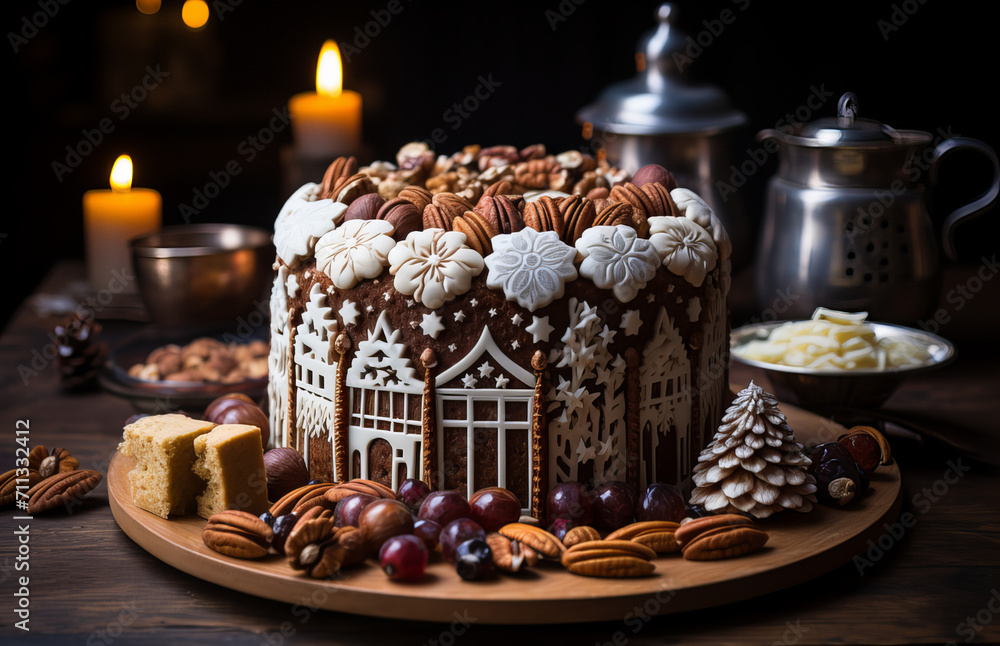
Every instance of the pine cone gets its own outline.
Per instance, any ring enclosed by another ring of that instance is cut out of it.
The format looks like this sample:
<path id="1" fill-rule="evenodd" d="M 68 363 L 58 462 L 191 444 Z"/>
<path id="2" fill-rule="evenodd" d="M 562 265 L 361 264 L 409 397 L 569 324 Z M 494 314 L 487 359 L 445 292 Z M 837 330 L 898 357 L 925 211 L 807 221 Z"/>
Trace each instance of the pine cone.
<path id="1" fill-rule="evenodd" d="M 81 390 L 93 387 L 96 383 L 96 378 L 106 358 L 108 350 L 105 342 L 94 343 L 94 339 L 101 332 L 101 326 L 91 318 L 85 318 L 75 312 L 70 318 L 55 327 L 54 332 L 58 350 L 58 361 L 60 380 L 64 390 Z"/>

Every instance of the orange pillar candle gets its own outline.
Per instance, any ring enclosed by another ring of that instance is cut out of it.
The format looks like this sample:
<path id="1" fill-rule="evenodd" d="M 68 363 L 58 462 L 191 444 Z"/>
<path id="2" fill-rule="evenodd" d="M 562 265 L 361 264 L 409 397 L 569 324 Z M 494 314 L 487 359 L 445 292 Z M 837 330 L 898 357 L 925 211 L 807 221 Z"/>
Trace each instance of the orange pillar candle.
<path id="1" fill-rule="evenodd" d="M 343 70 L 339 48 L 334 41 L 328 40 L 323 45 L 317 67 L 316 83 L 317 91 L 300 93 L 290 99 L 289 106 L 296 152 L 304 157 L 319 158 L 330 158 L 343 154 L 354 154 L 360 151 L 361 139 L 361 117 L 362 101 L 359 93 L 342 89 Z"/>
<path id="2" fill-rule="evenodd" d="M 138 236 L 160 229 L 162 222 L 162 202 L 160 194 L 156 190 L 131 187 L 133 171 L 131 157 L 122 154 L 115 162 L 110 177 L 111 190 L 93 190 L 85 192 L 83 199 L 85 237 L 88 277 L 92 289 L 96 291 L 108 289 L 114 292 L 135 293 L 137 287 L 131 259 L 130 240 Z"/>

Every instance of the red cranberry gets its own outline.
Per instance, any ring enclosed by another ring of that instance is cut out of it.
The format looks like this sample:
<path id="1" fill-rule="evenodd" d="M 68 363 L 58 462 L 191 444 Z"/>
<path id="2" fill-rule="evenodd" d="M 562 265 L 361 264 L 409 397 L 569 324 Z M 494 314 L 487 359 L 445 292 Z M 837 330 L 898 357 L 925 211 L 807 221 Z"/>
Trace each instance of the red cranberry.
<path id="1" fill-rule="evenodd" d="M 416 581 L 422 578 L 425 572 L 428 559 L 428 549 L 420 538 L 411 534 L 392 536 L 384 542 L 379 552 L 379 561 L 382 568 L 391 580 L 400 581 Z"/>
<path id="2" fill-rule="evenodd" d="M 639 507 L 638 516 L 638 521 L 668 521 L 679 522 L 686 516 L 685 501 L 679 489 L 672 485 L 664 483 L 653 483 L 647 487 Z"/>
<path id="3" fill-rule="evenodd" d="M 438 546 L 441 529 L 440 525 L 434 521 L 422 519 L 417 519 L 414 524 L 414 535 L 422 539 L 429 550 L 433 550 Z"/>
<path id="4" fill-rule="evenodd" d="M 356 493 L 345 497 L 336 503 L 334 514 L 335 525 L 338 527 L 349 526 L 358 527 L 360 514 L 367 505 L 379 499 L 375 496 L 361 493 Z"/>
<path id="5" fill-rule="evenodd" d="M 609 481 L 595 488 L 593 510 L 594 524 L 597 529 L 608 531 L 612 531 L 634 522 L 635 516 L 635 501 L 631 488 L 623 482 L 617 481 Z"/>
<path id="6" fill-rule="evenodd" d="M 476 492 L 469 501 L 471 516 L 469 516 L 484 528 L 487 532 L 496 531 L 507 524 L 517 522 L 521 513 L 521 504 L 517 497 L 510 491 L 499 487 L 491 487 Z"/>
<path id="7" fill-rule="evenodd" d="M 471 519 L 466 518 L 454 520 L 442 528 L 439 536 L 442 558 L 449 563 L 455 563 L 455 550 L 457 546 L 467 540 L 474 538 L 485 539 L 486 533 L 480 525 Z"/>
<path id="8" fill-rule="evenodd" d="M 410 478 L 403 481 L 400 485 L 396 493 L 397 499 L 403 502 L 413 510 L 417 511 L 423 501 L 430 492 L 429 486 L 424 482 L 420 480 Z"/>
<path id="9" fill-rule="evenodd" d="M 443 527 L 453 520 L 470 517 L 471 511 L 468 503 L 462 495 L 453 490 L 431 492 L 419 506 L 418 517 L 424 519 L 433 520 Z"/>
<path id="10" fill-rule="evenodd" d="M 592 521 L 592 498 L 590 493 L 583 484 L 577 482 L 559 483 L 549 491 L 546 507 L 549 522 L 562 518 L 573 520 L 577 525 L 589 525 Z"/>

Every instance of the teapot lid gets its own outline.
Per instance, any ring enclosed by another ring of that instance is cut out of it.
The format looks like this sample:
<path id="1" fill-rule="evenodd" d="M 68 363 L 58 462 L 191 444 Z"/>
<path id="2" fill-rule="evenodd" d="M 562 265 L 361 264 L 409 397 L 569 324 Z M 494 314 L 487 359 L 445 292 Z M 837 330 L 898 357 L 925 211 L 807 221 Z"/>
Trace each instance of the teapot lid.
<path id="1" fill-rule="evenodd" d="M 857 117 L 858 109 L 857 96 L 850 92 L 842 94 L 838 104 L 838 116 L 821 118 L 804 126 L 798 136 L 813 139 L 819 144 L 833 145 L 872 142 L 900 142 L 903 137 L 894 129 L 877 121 Z"/>
<path id="2" fill-rule="evenodd" d="M 594 103 L 580 110 L 576 119 L 582 123 L 590 123 L 599 130 L 624 134 L 647 135 L 699 132 L 714 132 L 743 125 L 747 119 L 745 114 L 733 108 L 724 91 L 712 85 L 691 83 L 683 75 L 693 58 L 686 52 L 690 38 L 673 25 L 677 12 L 671 3 L 659 5 L 656 16 L 659 25 L 640 40 L 637 57 L 641 73 L 631 80 L 611 85 L 602 92 Z"/>

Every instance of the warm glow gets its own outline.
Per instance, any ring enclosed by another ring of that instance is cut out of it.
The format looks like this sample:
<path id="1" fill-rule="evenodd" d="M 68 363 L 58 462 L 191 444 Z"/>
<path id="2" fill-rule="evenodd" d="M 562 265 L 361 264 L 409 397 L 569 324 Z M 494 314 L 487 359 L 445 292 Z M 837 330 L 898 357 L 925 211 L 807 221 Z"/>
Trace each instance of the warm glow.
<path id="1" fill-rule="evenodd" d="M 207 3 L 203 0 L 186 0 L 183 5 L 182 10 L 182 19 L 186 26 L 195 30 L 200 29 L 205 26 L 209 18 L 209 8 Z"/>
<path id="2" fill-rule="evenodd" d="M 112 169 L 110 179 L 111 188 L 116 191 L 127 191 L 131 188 L 133 172 L 133 164 L 131 158 L 127 155 L 121 155 L 115 162 Z"/>
<path id="3" fill-rule="evenodd" d="M 148 15 L 156 14 L 160 10 L 161 6 L 160 0 L 136 0 L 136 8 L 142 13 Z"/>
<path id="4" fill-rule="evenodd" d="M 322 47 L 317 67 L 316 84 L 318 94 L 325 96 L 339 96 L 342 91 L 343 75 L 340 51 L 335 41 L 327 40 Z"/>

